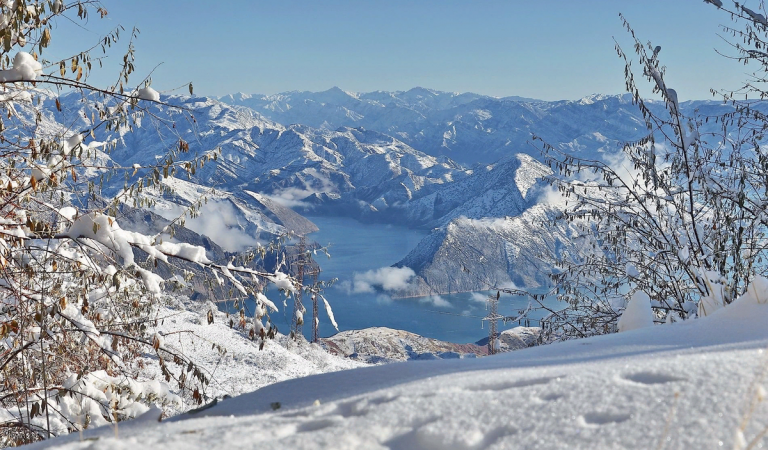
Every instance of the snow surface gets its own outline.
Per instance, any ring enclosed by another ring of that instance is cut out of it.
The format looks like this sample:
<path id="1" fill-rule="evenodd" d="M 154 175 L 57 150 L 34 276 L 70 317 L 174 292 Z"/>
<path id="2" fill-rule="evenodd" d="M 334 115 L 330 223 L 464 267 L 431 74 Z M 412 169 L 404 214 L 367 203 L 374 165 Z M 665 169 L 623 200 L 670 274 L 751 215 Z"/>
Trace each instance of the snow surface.
<path id="1" fill-rule="evenodd" d="M 81 442 L 77 434 L 38 444 L 37 448 L 151 448 L 177 449 L 207 448 L 376 449 L 573 448 L 742 448 L 760 433 L 768 419 L 768 410 L 762 402 L 764 376 L 768 369 L 768 303 L 768 285 L 760 284 L 734 303 L 701 319 L 532 348 L 474 360 L 447 360 L 400 363 L 318 375 L 270 385 L 255 392 L 222 401 L 212 408 L 157 423 L 153 416 L 119 424 L 119 438 L 111 427 L 85 432 Z"/>

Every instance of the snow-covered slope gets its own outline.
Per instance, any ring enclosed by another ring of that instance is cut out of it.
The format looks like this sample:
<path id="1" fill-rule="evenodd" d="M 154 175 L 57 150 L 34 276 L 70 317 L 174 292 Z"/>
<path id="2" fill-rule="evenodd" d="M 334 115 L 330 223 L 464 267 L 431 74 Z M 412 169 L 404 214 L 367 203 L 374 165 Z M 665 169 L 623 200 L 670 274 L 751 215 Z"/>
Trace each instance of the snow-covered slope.
<path id="1" fill-rule="evenodd" d="M 156 314 L 158 324 L 151 331 L 164 335 L 164 346 L 183 350 L 185 354 L 193 355 L 195 363 L 212 380 L 203 393 L 207 400 L 251 392 L 264 386 L 281 381 L 321 373 L 366 366 L 361 362 L 330 354 L 317 344 L 312 344 L 302 339 L 294 341 L 279 333 L 274 340 L 266 340 L 263 349 L 259 349 L 260 339 L 251 340 L 246 330 L 236 327 L 230 327 L 228 317 L 209 302 L 196 302 L 180 297 L 173 303 L 159 308 Z M 160 380 L 163 376 L 156 362 L 147 359 L 142 375 L 148 379 Z M 206 317 L 208 311 L 213 311 L 214 321 L 210 325 Z M 189 409 L 193 405 L 183 405 L 182 411 Z M 219 349 L 226 350 L 223 354 Z"/>
<path id="2" fill-rule="evenodd" d="M 301 235 L 317 231 L 317 227 L 312 222 L 285 206 L 265 196 L 246 190 L 237 190 L 230 192 L 220 189 L 216 189 L 174 177 L 162 179 L 162 185 L 173 190 L 173 194 L 161 193 L 157 188 L 147 188 L 142 192 L 142 196 L 153 201 L 152 211 L 168 220 L 174 220 L 192 205 L 204 199 L 195 217 L 185 216 L 185 226 L 194 231 L 208 236 L 229 252 L 243 251 L 260 244 L 265 244 L 288 231 Z"/>
<path id="3" fill-rule="evenodd" d="M 745 448 L 752 439 L 764 446 L 761 433 L 768 419 L 763 385 L 768 364 L 768 327 L 768 281 L 762 280 L 746 297 L 702 319 L 538 347 L 480 359 L 407 362 L 320 375 L 273 384 L 255 392 L 224 401 L 200 413 L 184 415 L 162 423 L 148 416 L 120 425 L 119 438 L 111 428 L 85 432 L 83 443 L 74 435 L 36 445 L 60 449 L 162 447 L 168 449 L 265 447 L 269 448 L 400 449 L 618 448 L 641 449 Z"/>
<path id="4" fill-rule="evenodd" d="M 443 226 L 460 217 L 474 219 L 497 217 L 517 216 L 539 201 L 541 189 L 545 184 L 541 178 L 551 173 L 550 169 L 526 154 L 517 154 L 493 164 L 475 165 L 467 177 L 442 186 L 433 193 L 413 200 L 402 206 L 405 216 L 404 222 L 410 225 L 431 228 Z"/>

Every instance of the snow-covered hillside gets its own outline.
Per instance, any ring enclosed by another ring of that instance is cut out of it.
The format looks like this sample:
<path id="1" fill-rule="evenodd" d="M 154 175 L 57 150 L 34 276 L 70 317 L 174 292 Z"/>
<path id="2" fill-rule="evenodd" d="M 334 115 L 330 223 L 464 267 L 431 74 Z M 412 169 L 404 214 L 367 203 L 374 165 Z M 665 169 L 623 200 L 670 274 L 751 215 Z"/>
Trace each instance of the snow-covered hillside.
<path id="1" fill-rule="evenodd" d="M 765 375 L 768 370 L 768 289 L 768 281 L 759 278 L 749 294 L 706 318 L 533 348 L 480 359 L 407 362 L 320 375 L 274 384 L 251 393 L 223 401 L 199 413 L 183 415 L 158 424 L 155 411 L 114 429 L 103 428 L 46 442 L 30 448 L 78 449 L 83 448 L 200 448 L 385 449 L 574 448 L 681 449 L 706 448 L 761 448 L 768 410 L 765 404 Z"/>
<path id="2" fill-rule="evenodd" d="M 487 346 L 481 346 L 474 344 L 456 344 L 428 338 L 402 330 L 398 330 L 384 327 L 372 327 L 367 329 L 343 331 L 327 338 L 322 339 L 323 346 L 331 353 L 370 363 L 389 363 L 398 361 L 444 359 L 472 358 L 487 355 Z"/>

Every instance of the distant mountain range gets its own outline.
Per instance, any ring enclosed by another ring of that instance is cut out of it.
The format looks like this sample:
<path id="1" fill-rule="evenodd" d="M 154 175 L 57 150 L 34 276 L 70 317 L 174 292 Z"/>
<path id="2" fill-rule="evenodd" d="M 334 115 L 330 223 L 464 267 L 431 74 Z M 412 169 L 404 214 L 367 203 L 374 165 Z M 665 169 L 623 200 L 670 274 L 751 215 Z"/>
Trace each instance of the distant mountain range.
<path id="1" fill-rule="evenodd" d="M 638 139 L 646 133 L 644 122 L 637 108 L 632 104 L 630 95 L 594 95 L 573 101 L 568 100 L 548 102 L 520 97 L 497 98 L 469 93 L 450 93 L 421 88 L 395 92 L 350 93 L 335 87 L 323 92 L 289 92 L 275 95 L 237 94 L 220 97 L 221 102 L 249 107 L 263 116 L 282 124 L 301 124 L 334 131 L 340 127 L 361 127 L 392 136 L 414 148 L 433 156 L 446 156 L 464 165 L 494 162 L 515 153 L 526 153 L 538 158 L 538 151 L 528 144 L 532 134 L 544 137 L 548 142 L 577 151 L 612 151 L 625 141 Z M 729 109 L 721 101 L 683 102 L 682 108 L 689 113 L 698 107 L 708 114 Z M 664 104 L 651 102 L 652 107 L 662 110 Z"/>

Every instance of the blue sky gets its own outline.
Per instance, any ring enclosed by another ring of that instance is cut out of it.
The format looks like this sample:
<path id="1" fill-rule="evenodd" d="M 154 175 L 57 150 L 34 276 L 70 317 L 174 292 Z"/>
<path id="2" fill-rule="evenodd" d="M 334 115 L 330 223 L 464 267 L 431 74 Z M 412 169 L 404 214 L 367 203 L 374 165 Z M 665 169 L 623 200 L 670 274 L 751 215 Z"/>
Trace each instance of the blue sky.
<path id="1" fill-rule="evenodd" d="M 159 64 L 153 75 L 153 87 L 163 92 L 193 80 L 197 94 L 216 95 L 238 92 L 270 94 L 290 90 L 324 90 L 336 85 L 348 91 L 405 90 L 417 86 L 449 91 L 470 92 L 499 96 L 516 95 L 550 100 L 579 98 L 594 93 L 614 94 L 624 92 L 623 67 L 614 50 L 614 37 L 630 52 L 632 44 L 617 15 L 622 11 L 641 38 L 662 46 L 661 59 L 667 67 L 667 83 L 676 89 L 681 99 L 707 99 L 711 88 L 736 88 L 746 77 L 747 68 L 716 54 L 714 49 L 729 52 L 727 44 L 719 37 L 719 24 L 730 24 L 730 16 L 699 0 L 554 0 L 544 1 L 490 0 L 272 0 L 223 0 L 215 3 L 184 0 L 105 0 L 108 19 L 92 18 L 82 31 L 60 22 L 58 46 L 48 57 L 95 40 L 117 24 L 142 30 L 137 42 L 138 74 L 146 74 Z M 108 77 L 99 73 L 90 80 L 97 84 L 112 83 L 114 71 L 107 64 Z M 757 0 L 747 0 L 746 5 L 757 8 Z M 121 56 L 115 55 L 111 59 L 115 65 Z"/>

